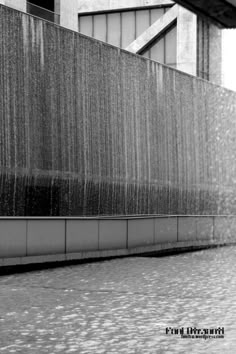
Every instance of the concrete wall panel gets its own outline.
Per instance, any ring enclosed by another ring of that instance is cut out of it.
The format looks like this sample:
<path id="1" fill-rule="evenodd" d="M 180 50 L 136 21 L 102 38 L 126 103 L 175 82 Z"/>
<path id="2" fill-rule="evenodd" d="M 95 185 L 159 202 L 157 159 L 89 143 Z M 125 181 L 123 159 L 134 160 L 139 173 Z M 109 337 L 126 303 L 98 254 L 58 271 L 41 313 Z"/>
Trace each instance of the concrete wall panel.
<path id="1" fill-rule="evenodd" d="M 99 248 L 100 250 L 107 249 L 119 249 L 126 248 L 127 244 L 127 221 L 125 220 L 101 220 L 99 223 Z"/>
<path id="2" fill-rule="evenodd" d="M 30 256 L 37 255 L 56 254 L 65 252 L 65 220 L 29 220 L 27 230 L 27 255 Z"/>
<path id="3" fill-rule="evenodd" d="M 197 238 L 197 229 L 196 218 L 194 217 L 179 217 L 178 220 L 178 241 L 187 241 L 196 240 Z"/>
<path id="4" fill-rule="evenodd" d="M 212 240 L 213 238 L 213 217 L 199 217 L 196 219 L 197 225 L 197 239 L 200 240 Z"/>
<path id="5" fill-rule="evenodd" d="M 154 243 L 154 219 L 134 219 L 132 220 L 128 220 L 128 248 L 134 247 L 143 246 Z"/>
<path id="6" fill-rule="evenodd" d="M 116 250 L 120 255 L 125 254 L 128 242 L 128 248 L 142 247 L 147 246 L 155 247 L 162 243 L 169 243 L 175 245 L 179 241 L 185 241 L 190 247 L 192 241 L 196 246 L 196 241 L 201 243 L 205 246 L 213 241 L 216 243 L 236 243 L 236 217 L 182 217 L 166 217 L 142 219 L 118 220 L 75 220 L 70 219 L 64 220 L 35 220 L 32 219 L 28 220 L 0 220 L 0 263 L 4 265 L 10 265 L 13 258 L 21 264 L 21 257 L 26 257 L 24 263 L 29 263 L 34 260 L 34 256 L 41 257 L 42 262 L 46 262 L 50 258 L 42 258 L 55 255 L 55 260 L 65 260 L 65 247 L 69 257 L 79 252 L 85 256 L 94 251 L 103 251 L 111 252 Z M 66 243 L 65 242 L 65 234 L 67 234 Z M 121 254 L 118 250 L 122 250 Z"/>
<path id="7" fill-rule="evenodd" d="M 75 252 L 79 252 L 89 250 L 98 250 L 98 220 L 67 220 L 66 225 L 66 253 Z"/>
<path id="8" fill-rule="evenodd" d="M 219 241 L 232 241 L 232 242 L 236 240 L 236 217 L 215 217 L 214 220 L 214 238 Z"/>
<path id="9" fill-rule="evenodd" d="M 174 218 L 159 218 L 155 219 L 155 243 L 159 243 L 176 242 L 177 240 L 177 217 L 172 217 Z"/>
<path id="10" fill-rule="evenodd" d="M 13 257 L 26 256 L 26 228 L 27 220 L 0 220 L 0 257 Z"/>

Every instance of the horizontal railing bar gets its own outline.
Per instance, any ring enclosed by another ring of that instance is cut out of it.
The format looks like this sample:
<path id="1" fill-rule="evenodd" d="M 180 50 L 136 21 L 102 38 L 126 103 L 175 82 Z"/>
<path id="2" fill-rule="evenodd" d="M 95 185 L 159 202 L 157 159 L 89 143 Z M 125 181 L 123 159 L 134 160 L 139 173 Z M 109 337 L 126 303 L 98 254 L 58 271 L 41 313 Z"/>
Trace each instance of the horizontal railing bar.
<path id="1" fill-rule="evenodd" d="M 142 219 L 163 218 L 174 218 L 187 217 L 185 218 L 194 217 L 202 218 L 213 217 L 228 217 L 226 218 L 236 217 L 236 215 L 231 215 L 233 214 L 227 215 L 184 215 L 180 214 L 176 215 L 160 214 L 156 214 L 154 215 L 132 215 L 104 216 L 51 216 L 0 216 L 0 220 L 111 220 L 115 220 Z"/>
<path id="2" fill-rule="evenodd" d="M 54 11 L 52 11 L 48 9 L 34 4 L 29 1 L 27 1 L 27 5 L 37 8 L 38 8 L 43 11 L 48 12 L 49 12 L 54 15 L 60 16 L 60 14 Z"/>

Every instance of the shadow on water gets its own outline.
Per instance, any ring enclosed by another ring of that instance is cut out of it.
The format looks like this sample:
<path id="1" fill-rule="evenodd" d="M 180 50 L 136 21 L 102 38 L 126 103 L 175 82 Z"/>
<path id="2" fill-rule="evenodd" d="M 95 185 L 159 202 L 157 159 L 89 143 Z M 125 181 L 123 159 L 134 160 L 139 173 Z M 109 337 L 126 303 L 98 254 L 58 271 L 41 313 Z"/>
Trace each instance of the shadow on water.
<path id="1" fill-rule="evenodd" d="M 157 258 L 164 257 L 177 256 L 184 253 L 191 253 L 209 249 L 231 246 L 229 243 L 225 245 L 214 245 L 200 246 L 186 247 L 156 251 L 133 255 L 119 256 L 106 257 L 98 258 L 91 258 L 85 259 L 64 261 L 50 262 L 30 264 L 6 266 L 0 267 L 0 276 L 23 273 L 32 272 L 36 272 L 42 270 L 67 267 L 68 266 L 74 266 L 83 264 L 94 263 L 98 263 L 116 259 L 128 258 L 132 258 L 136 257 L 141 258 Z"/>

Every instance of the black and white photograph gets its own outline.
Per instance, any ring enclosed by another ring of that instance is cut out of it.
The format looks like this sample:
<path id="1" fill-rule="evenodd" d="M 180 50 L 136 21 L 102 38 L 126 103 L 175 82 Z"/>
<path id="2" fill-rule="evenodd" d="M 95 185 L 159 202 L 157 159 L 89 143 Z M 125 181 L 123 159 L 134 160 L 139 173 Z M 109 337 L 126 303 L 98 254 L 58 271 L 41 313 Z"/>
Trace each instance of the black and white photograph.
<path id="1" fill-rule="evenodd" d="M 0 0 L 0 354 L 234 354 L 236 350 L 236 222 L 236 0 Z"/>

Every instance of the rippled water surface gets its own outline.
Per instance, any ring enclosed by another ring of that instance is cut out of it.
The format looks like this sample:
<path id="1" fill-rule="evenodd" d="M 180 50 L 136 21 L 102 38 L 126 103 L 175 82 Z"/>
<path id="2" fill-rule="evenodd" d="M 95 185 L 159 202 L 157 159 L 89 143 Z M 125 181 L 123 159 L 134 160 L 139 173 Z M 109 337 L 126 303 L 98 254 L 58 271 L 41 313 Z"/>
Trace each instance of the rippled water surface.
<path id="1" fill-rule="evenodd" d="M 0 277 L 0 353 L 117 353 L 235 353 L 236 343 L 236 279 L 235 274 L 236 252 L 235 246 L 216 249 L 161 258 L 127 258 L 42 271 Z M 193 327 L 201 328 L 214 328 L 219 326 L 225 328 L 225 339 L 183 339 L 177 335 L 166 336 L 165 331 L 166 327 Z"/>

